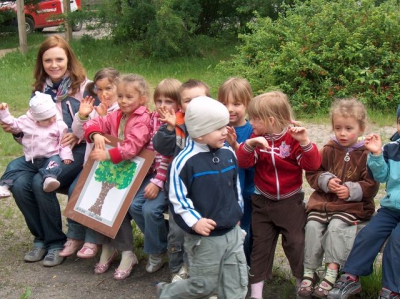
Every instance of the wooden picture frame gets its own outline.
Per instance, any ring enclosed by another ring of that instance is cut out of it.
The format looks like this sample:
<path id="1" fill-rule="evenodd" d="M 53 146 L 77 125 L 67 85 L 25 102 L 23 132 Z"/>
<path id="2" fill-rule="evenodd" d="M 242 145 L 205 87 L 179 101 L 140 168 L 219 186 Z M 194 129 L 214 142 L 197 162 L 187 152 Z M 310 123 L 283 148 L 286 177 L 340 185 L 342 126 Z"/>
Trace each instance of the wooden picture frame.
<path id="1" fill-rule="evenodd" d="M 140 187 L 152 164 L 155 156 L 154 152 L 144 148 L 135 158 L 130 161 L 125 160 L 115 165 L 110 161 L 96 161 L 89 157 L 83 169 L 63 214 L 67 217 L 92 229 L 111 238 L 115 238 L 117 233 L 135 195 Z M 112 142 L 106 145 L 108 149 L 116 146 L 121 140 L 110 135 L 104 134 L 104 136 Z"/>

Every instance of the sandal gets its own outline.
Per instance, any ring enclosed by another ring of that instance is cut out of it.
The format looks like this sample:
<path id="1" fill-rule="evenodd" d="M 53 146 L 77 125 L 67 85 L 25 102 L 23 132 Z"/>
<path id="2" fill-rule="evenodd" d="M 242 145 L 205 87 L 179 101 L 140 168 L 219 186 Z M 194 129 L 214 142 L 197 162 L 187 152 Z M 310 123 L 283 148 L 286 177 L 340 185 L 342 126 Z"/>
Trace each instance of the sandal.
<path id="1" fill-rule="evenodd" d="M 306 286 L 300 286 L 297 293 L 299 297 L 306 297 L 310 296 L 313 292 L 315 283 L 317 282 L 319 278 L 317 274 L 314 272 L 313 278 L 312 278 L 306 276 L 302 278 L 302 284 L 300 285 L 303 285 L 303 281 L 310 281 L 311 283 L 310 285 Z"/>
<path id="2" fill-rule="evenodd" d="M 329 291 L 333 289 L 334 284 L 324 278 L 317 287 L 316 286 L 312 295 L 315 297 L 325 299 L 323 298 L 327 298 Z M 325 286 L 322 284 L 326 283 L 327 285 Z"/>

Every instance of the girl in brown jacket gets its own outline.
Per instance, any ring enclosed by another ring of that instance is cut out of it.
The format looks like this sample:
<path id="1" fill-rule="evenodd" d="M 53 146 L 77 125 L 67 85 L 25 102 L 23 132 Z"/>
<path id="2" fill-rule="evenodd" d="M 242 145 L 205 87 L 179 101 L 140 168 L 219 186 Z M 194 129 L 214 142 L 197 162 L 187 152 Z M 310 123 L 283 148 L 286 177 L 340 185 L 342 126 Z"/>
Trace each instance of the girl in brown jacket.
<path id="1" fill-rule="evenodd" d="M 305 232 L 305 247 L 303 280 L 298 292 L 299 296 L 304 297 L 311 295 L 318 298 L 326 298 L 328 293 L 332 288 L 338 274 L 339 268 L 343 266 L 352 247 L 357 230 L 357 224 L 371 218 L 375 210 L 374 199 L 379 187 L 379 183 L 375 182 L 367 172 L 366 162 L 369 151 L 364 147 L 364 141 L 358 141 L 366 128 L 366 110 L 362 103 L 355 99 L 340 99 L 335 101 L 331 109 L 331 114 L 332 127 L 335 135 L 321 150 L 322 162 L 320 169 L 306 172 L 306 177 L 310 185 L 315 191 L 311 194 L 307 208 L 308 217 Z M 324 253 L 327 266 L 325 276 L 314 289 L 318 277 L 315 271 L 321 266 Z"/>

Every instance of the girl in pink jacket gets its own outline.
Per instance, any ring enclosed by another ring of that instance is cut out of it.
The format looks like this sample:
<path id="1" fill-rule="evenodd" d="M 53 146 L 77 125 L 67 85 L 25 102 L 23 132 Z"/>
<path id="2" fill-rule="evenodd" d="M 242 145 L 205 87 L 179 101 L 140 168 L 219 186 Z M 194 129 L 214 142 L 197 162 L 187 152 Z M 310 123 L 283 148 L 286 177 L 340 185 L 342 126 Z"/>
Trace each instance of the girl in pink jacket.
<path id="1" fill-rule="evenodd" d="M 90 143 L 94 143 L 94 148 L 90 155 L 92 159 L 98 161 L 111 160 L 115 165 L 125 160 L 130 160 L 137 156 L 150 140 L 151 127 L 150 122 L 150 113 L 146 106 L 150 92 L 149 87 L 144 78 L 138 75 L 130 74 L 122 77 L 117 86 L 118 99 L 117 101 L 120 109 L 101 117 L 95 118 L 87 122 L 84 126 L 86 140 Z M 123 280 L 129 276 L 134 265 L 139 263 L 136 256 L 133 252 L 133 236 L 132 231 L 131 218 L 128 213 L 123 221 L 115 239 L 104 236 L 101 237 L 102 251 L 99 263 L 95 264 L 94 273 L 101 274 L 107 271 L 110 265 L 118 254 L 118 250 L 122 252 L 122 257 L 119 265 L 114 274 L 114 279 Z M 107 150 L 105 145 L 107 140 L 102 134 L 108 134 L 117 137 L 122 140 L 116 147 Z"/>
<path id="2" fill-rule="evenodd" d="M 62 160 L 66 164 L 70 164 L 73 160 L 73 155 L 70 146 L 61 146 L 61 140 L 68 130 L 66 123 L 58 116 L 55 104 L 50 95 L 36 91 L 34 96 L 30 101 L 30 110 L 24 115 L 18 118 L 14 118 L 9 112 L 7 103 L 0 103 L 0 121 L 8 124 L 15 134 L 23 132 L 22 142 L 26 163 L 21 165 L 18 169 L 8 167 L 0 180 L 0 198 L 7 197 L 11 195 L 9 188 L 13 185 L 13 181 L 24 172 L 30 172 L 41 173 L 43 177 L 43 190 L 46 192 L 53 192 L 59 187 L 60 183 L 56 178 L 61 172 L 60 165 Z"/>

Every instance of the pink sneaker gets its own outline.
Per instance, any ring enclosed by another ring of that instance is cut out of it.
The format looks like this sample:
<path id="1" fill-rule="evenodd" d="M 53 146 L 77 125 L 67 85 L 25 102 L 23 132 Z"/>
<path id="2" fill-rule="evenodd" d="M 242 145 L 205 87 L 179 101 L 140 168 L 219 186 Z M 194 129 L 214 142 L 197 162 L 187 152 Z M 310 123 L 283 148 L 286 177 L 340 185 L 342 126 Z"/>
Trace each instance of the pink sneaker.
<path id="1" fill-rule="evenodd" d="M 82 246 L 83 242 L 82 240 L 79 240 L 68 238 L 66 244 L 65 242 L 63 250 L 60 251 L 59 256 L 63 257 L 67 257 L 72 255 Z"/>
<path id="2" fill-rule="evenodd" d="M 93 243 L 85 243 L 81 249 L 77 252 L 77 257 L 82 258 L 92 258 L 96 256 L 98 251 L 98 245 L 97 245 Z"/>

